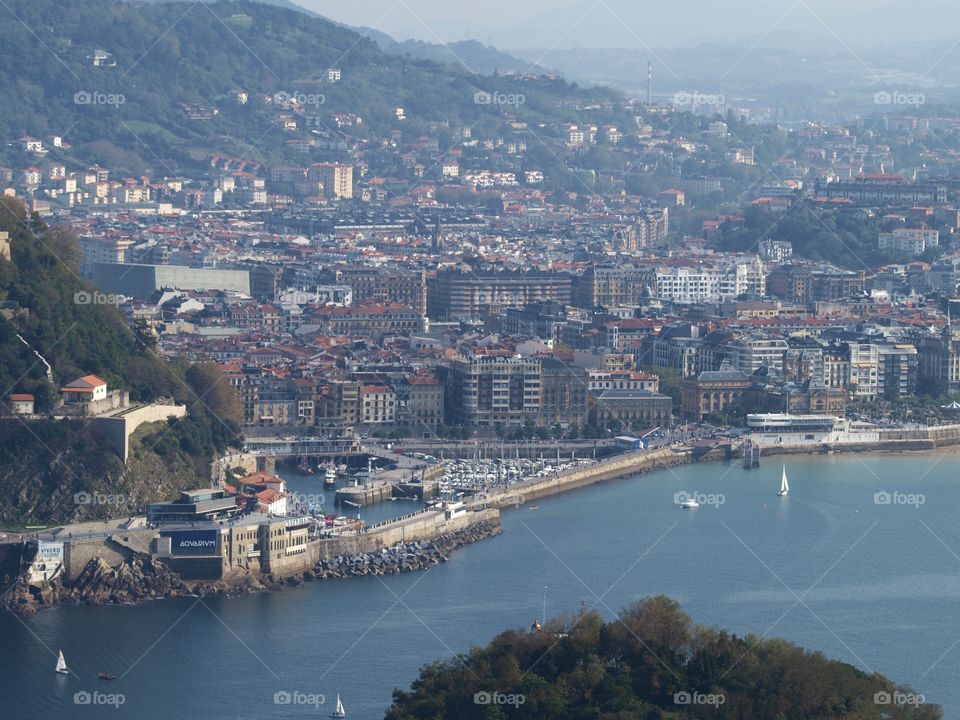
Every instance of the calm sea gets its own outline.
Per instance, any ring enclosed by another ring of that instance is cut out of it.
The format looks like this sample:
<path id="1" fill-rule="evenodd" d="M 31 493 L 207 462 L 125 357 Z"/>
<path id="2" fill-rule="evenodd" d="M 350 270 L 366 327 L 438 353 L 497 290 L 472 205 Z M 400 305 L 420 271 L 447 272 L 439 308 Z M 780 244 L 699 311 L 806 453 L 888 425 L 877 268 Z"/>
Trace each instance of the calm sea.
<path id="1" fill-rule="evenodd" d="M 960 545 L 958 456 L 793 458 L 786 464 L 792 491 L 787 499 L 777 497 L 781 465 L 768 459 L 758 471 L 720 463 L 690 466 L 573 492 L 503 513 L 504 535 L 461 550 L 446 564 L 418 574 L 311 584 L 282 592 L 227 599 L 162 601 L 139 607 L 64 607 L 22 622 L 8 613 L 0 615 L 0 716 L 7 718 L 75 717 L 150 718 L 301 718 L 327 716 L 339 691 L 351 719 L 382 718 L 395 687 L 408 687 L 423 665 L 485 643 L 505 627 L 527 627 L 545 613 L 574 612 L 583 602 L 609 617 L 631 601 L 652 594 L 671 594 L 699 623 L 784 638 L 914 687 L 931 701 L 943 704 L 948 718 L 960 715 Z M 677 492 L 703 494 L 698 510 L 681 510 L 673 501 Z M 62 677 L 53 672 L 56 650 L 63 651 L 73 673 Z M 96 680 L 99 670 L 121 677 L 113 683 Z"/>

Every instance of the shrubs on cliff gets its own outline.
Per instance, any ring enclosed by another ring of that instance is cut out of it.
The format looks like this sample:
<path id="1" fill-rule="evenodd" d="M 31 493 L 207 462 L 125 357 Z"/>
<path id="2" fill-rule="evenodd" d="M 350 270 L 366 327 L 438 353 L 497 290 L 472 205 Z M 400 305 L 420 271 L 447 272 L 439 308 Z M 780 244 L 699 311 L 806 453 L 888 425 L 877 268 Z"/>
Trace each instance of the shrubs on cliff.
<path id="1" fill-rule="evenodd" d="M 509 631 L 498 636 L 488 647 L 475 649 L 465 656 L 425 667 L 409 692 L 397 690 L 386 720 L 414 720 L 523 718 L 549 720 L 649 720 L 699 718 L 729 720 L 873 720 L 887 719 L 936 720 L 943 717 L 938 706 L 913 703 L 916 697 L 881 676 L 867 674 L 847 664 L 829 660 L 784 641 L 751 636 L 741 638 L 723 631 L 696 626 L 674 600 L 661 596 L 634 603 L 608 624 L 598 613 L 585 611 L 577 617 L 551 620 L 541 632 Z"/>
<path id="2" fill-rule="evenodd" d="M 0 524 L 32 524 L 126 515 L 132 508 L 114 504 L 80 506 L 73 501 L 75 492 L 100 492 L 132 498 L 136 505 L 168 498 L 160 493 L 209 482 L 210 463 L 215 453 L 238 440 L 239 403 L 217 367 L 167 362 L 157 355 L 147 334 L 130 329 L 115 305 L 90 301 L 97 289 L 79 276 L 77 239 L 70 231 L 48 225 L 26 212 L 22 203 L 12 198 L 0 198 L 0 230 L 10 233 L 11 261 L 0 258 L 0 301 L 8 302 L 10 320 L 0 316 L 0 386 L 5 392 L 34 394 L 38 414 L 53 409 L 60 386 L 79 376 L 93 373 L 105 379 L 112 389 L 127 389 L 133 402 L 149 402 L 165 397 L 188 407 L 188 416 L 169 423 L 155 423 L 144 430 L 150 437 L 135 445 L 136 455 L 126 469 L 88 420 L 12 420 L 4 422 L 0 455 Z M 167 469 L 177 480 L 170 486 L 137 477 L 137 466 Z M 0 408 L 8 409 L 5 395 Z"/>

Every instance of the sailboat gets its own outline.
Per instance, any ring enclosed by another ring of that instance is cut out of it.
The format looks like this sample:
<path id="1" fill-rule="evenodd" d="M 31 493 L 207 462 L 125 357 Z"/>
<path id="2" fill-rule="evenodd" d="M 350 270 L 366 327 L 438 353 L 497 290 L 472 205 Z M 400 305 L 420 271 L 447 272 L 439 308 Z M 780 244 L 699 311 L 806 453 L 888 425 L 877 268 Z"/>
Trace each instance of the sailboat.
<path id="1" fill-rule="evenodd" d="M 330 717 L 335 719 L 346 718 L 347 716 L 341 698 L 338 692 L 336 700 L 336 707 L 333 713 L 331 713 Z"/>
<path id="2" fill-rule="evenodd" d="M 783 469 L 780 489 L 778 494 L 781 496 L 785 496 L 789 494 L 789 486 L 784 464 Z"/>
<path id="3" fill-rule="evenodd" d="M 60 674 L 68 674 L 68 669 L 61 649 L 58 654 L 58 658 L 55 670 Z"/>

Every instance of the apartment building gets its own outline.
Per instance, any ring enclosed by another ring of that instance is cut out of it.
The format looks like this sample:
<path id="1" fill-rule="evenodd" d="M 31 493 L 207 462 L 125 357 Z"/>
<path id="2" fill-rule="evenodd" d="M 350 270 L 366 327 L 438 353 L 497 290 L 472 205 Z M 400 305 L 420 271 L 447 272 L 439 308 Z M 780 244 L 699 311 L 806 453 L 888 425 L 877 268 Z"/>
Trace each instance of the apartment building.
<path id="1" fill-rule="evenodd" d="M 397 418 L 397 399 L 395 394 L 389 386 L 383 385 L 363 385 L 360 390 L 360 419 L 362 425 L 391 425 L 395 423 Z"/>
<path id="2" fill-rule="evenodd" d="M 760 259 L 756 258 L 737 262 L 724 266 L 680 267 L 661 267 L 656 270 L 656 298 L 686 304 L 693 303 L 716 302 L 734 299 L 742 295 L 763 296 L 766 292 L 766 274 Z"/>
<path id="3" fill-rule="evenodd" d="M 353 338 L 372 337 L 381 337 L 385 335 L 407 335 L 426 332 L 429 327 L 425 318 L 411 308 L 395 303 L 367 303 L 359 306 L 311 308 L 305 315 L 304 322 L 317 325 L 318 331 L 326 335 L 341 335 Z"/>
<path id="4" fill-rule="evenodd" d="M 454 422 L 477 427 L 518 427 L 528 420 L 536 421 L 540 418 L 541 400 L 541 360 L 537 357 L 525 358 L 506 349 L 481 347 L 465 351 L 451 362 L 448 378 L 447 398 Z"/>
<path id="5" fill-rule="evenodd" d="M 461 272 L 453 269 L 440 271 L 429 283 L 428 302 L 429 318 L 439 320 L 472 319 L 503 313 L 510 307 L 523 307 L 534 302 L 551 302 L 567 305 L 571 299 L 571 279 L 569 275 L 559 273 L 536 271 Z"/>
<path id="6" fill-rule="evenodd" d="M 307 181 L 322 183 L 325 197 L 336 200 L 343 199 L 349 199 L 353 197 L 353 166 L 339 163 L 317 163 L 309 167 L 307 171 Z"/>
<path id="7" fill-rule="evenodd" d="M 426 273 L 422 271 L 389 269 L 360 266 L 338 267 L 333 276 L 334 282 L 349 286 L 356 301 L 373 300 L 380 303 L 395 303 L 409 307 L 421 315 L 426 315 L 428 294 Z"/>
<path id="8" fill-rule="evenodd" d="M 586 410 L 587 385 L 584 370 L 556 358 L 544 357 L 541 361 L 541 403 L 539 424 L 548 427 L 558 424 L 564 429 L 574 425 L 580 425 L 585 418 Z"/>
<path id="9" fill-rule="evenodd" d="M 878 239 L 878 249 L 883 250 L 889 250 L 906 254 L 912 257 L 922 254 L 928 248 L 939 246 L 939 231 L 935 229 L 919 228 L 897 228 L 889 232 L 880 233 Z"/>
<path id="10" fill-rule="evenodd" d="M 578 280 L 577 304 L 584 308 L 634 306 L 639 305 L 653 294 L 653 289 L 656 285 L 656 272 L 652 267 L 630 266 L 597 266 L 588 268 Z"/>

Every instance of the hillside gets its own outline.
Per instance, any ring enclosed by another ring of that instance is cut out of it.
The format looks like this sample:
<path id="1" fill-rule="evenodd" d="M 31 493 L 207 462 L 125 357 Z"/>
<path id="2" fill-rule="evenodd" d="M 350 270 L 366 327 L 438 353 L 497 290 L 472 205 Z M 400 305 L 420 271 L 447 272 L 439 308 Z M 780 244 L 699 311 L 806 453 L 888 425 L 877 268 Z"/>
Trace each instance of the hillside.
<path id="1" fill-rule="evenodd" d="M 76 275 L 77 244 L 72 234 L 27 216 L 19 202 L 7 198 L 0 202 L 0 231 L 10 232 L 11 262 L 0 258 L 0 300 L 23 310 L 9 319 L 0 315 L 0 386 L 3 415 L 8 414 L 7 396 L 12 393 L 30 393 L 35 396 L 38 415 L 50 410 L 61 386 L 82 375 L 93 373 L 105 379 L 111 388 L 128 389 L 132 400 L 143 403 L 167 397 L 187 406 L 190 414 L 182 420 L 144 425 L 133 438 L 131 459 L 125 467 L 88 420 L 0 419 L 0 525 L 31 524 L 120 515 L 182 489 L 207 483 L 213 454 L 237 438 L 235 398 L 214 367 L 172 365 L 156 356 L 147 333 L 132 333 L 114 305 L 76 303 L 75 294 L 95 289 Z M 125 496 L 124 504 L 75 504 L 74 495 L 82 492 Z"/>
<path id="2" fill-rule="evenodd" d="M 149 171 L 175 174 L 185 167 L 202 167 L 212 151 L 259 162 L 277 162 L 304 157 L 286 141 L 310 139 L 307 118 L 315 118 L 321 128 L 335 129 L 331 116 L 337 112 L 362 116 L 364 129 L 354 131 L 359 140 L 379 137 L 395 128 L 419 137 L 430 122 L 468 123 L 504 118 L 504 108 L 474 102 L 477 90 L 525 94 L 526 103 L 508 110 L 523 120 L 553 120 L 558 98 L 616 97 L 609 90 L 581 91 L 561 81 L 529 80 L 474 75 L 445 58 L 442 63 L 387 53 L 354 30 L 295 10 L 260 3 L 222 0 L 214 3 L 128 3 L 115 0 L 78 0 L 65 4 L 52 0 L 13 0 L 4 7 L 21 22 L 0 22 L 0 94 L 6 99 L 0 108 L 0 136 L 8 143 L 24 135 L 39 137 L 62 133 L 76 161 L 98 162 L 136 174 Z M 292 113 L 299 127 L 284 132 L 279 115 Z M 292 109 L 276 97 L 303 97 L 301 107 Z M 341 80 L 330 83 L 327 70 L 341 69 Z M 98 67 L 93 60 L 96 50 L 109 53 Z M 395 108 L 403 107 L 409 120 L 398 123 Z M 245 91 L 248 101 L 240 103 L 235 91 Z"/>
<path id="3" fill-rule="evenodd" d="M 701 718 L 724 720 L 874 720 L 889 719 L 936 720 L 943 717 L 939 705 L 925 704 L 923 698 L 877 674 L 872 675 L 781 640 L 752 636 L 738 637 L 727 632 L 695 625 L 674 600 L 662 596 L 641 600 L 622 611 L 617 619 L 606 623 L 595 611 L 552 621 L 540 632 L 508 631 L 499 636 L 487 647 L 472 650 L 469 654 L 425 667 L 409 692 L 397 690 L 386 720 L 429 720 L 447 718 L 486 720 L 512 717 L 541 720 L 651 720 Z"/>

